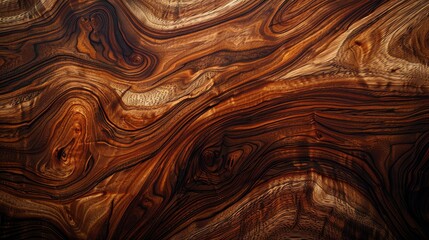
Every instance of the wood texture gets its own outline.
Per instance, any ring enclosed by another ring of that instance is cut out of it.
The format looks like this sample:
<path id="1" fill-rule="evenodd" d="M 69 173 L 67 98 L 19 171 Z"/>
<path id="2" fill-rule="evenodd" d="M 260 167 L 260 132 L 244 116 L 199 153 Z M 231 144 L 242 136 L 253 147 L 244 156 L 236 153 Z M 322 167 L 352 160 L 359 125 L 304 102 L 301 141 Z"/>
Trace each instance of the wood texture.
<path id="1" fill-rule="evenodd" d="M 0 4 L 0 238 L 7 239 L 42 238 L 47 239 L 332 239 L 428 239 L 429 233 L 429 2 L 425 0 L 384 1 L 380 0 L 283 0 L 187 0 L 86 1 L 72 0 L 2 0 Z"/>

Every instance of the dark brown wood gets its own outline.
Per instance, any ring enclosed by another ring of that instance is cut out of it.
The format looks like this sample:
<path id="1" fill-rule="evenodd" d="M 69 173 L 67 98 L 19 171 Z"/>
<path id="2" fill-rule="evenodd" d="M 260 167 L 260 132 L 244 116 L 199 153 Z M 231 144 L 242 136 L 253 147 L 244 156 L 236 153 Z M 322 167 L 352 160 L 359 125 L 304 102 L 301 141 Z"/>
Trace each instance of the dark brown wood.
<path id="1" fill-rule="evenodd" d="M 43 238 L 48 239 L 333 239 L 429 239 L 429 4 L 427 0 L 380 1 L 373 0 L 345 1 L 182 0 L 90 1 L 66 0 L 5 0 L 0 2 L 0 239 Z"/>

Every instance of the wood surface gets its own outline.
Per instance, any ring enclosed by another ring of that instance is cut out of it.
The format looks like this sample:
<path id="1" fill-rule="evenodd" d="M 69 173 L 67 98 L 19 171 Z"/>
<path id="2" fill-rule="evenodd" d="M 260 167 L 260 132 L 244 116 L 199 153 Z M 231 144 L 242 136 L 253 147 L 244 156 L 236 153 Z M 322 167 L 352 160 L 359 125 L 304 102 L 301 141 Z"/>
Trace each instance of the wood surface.
<path id="1" fill-rule="evenodd" d="M 1 0 L 0 5 L 0 238 L 5 239 L 384 239 L 429 239 L 429 2 L 425 0 L 169 0 L 110 0 L 106 1 L 62 0 Z"/>

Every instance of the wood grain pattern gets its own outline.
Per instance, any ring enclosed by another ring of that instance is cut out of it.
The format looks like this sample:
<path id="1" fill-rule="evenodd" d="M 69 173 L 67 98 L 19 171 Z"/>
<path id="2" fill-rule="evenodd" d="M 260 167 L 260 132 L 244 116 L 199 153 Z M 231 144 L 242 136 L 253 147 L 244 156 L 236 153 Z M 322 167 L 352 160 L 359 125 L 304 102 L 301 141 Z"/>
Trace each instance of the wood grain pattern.
<path id="1" fill-rule="evenodd" d="M 73 0 L 5 0 L 0 2 L 0 238 L 5 239 L 43 238 L 48 239 L 424 239 L 429 238 L 429 49 L 429 2 L 425 0 L 319 0 L 210 0 L 206 1 L 184 0 L 89 1 Z"/>

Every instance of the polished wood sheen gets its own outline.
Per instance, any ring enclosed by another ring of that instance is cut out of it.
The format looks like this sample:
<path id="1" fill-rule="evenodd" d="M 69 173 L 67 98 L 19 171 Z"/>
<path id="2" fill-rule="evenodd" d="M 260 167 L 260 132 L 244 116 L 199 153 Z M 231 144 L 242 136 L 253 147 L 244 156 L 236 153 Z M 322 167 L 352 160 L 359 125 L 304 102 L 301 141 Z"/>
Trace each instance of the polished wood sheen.
<path id="1" fill-rule="evenodd" d="M 425 0 L 143 0 L 124 0 L 1 0 L 0 5 L 0 238 L 7 239 L 348 239 L 428 239 L 429 233 L 429 2 Z"/>

